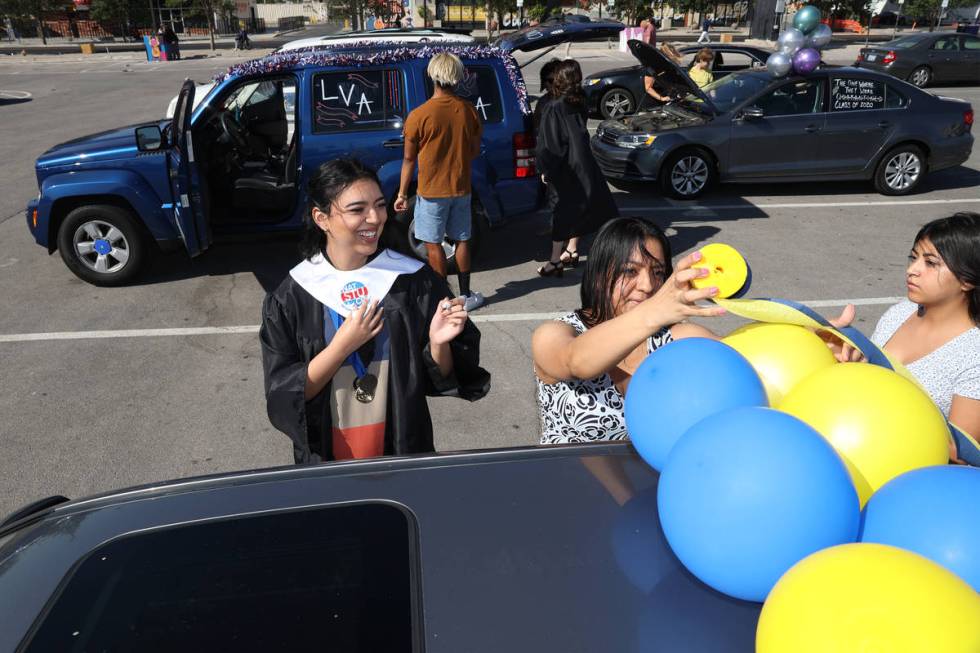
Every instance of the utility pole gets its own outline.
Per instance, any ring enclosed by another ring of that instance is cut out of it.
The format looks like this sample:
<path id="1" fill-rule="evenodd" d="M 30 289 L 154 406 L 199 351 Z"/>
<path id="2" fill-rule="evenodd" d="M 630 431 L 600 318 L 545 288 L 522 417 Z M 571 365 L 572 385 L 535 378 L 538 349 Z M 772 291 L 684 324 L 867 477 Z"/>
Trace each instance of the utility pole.
<path id="1" fill-rule="evenodd" d="M 898 28 L 902 13 L 903 6 L 905 0 L 897 0 L 898 6 L 898 10 L 896 15 L 894 28 L 893 31 L 893 41 L 896 37 Z"/>

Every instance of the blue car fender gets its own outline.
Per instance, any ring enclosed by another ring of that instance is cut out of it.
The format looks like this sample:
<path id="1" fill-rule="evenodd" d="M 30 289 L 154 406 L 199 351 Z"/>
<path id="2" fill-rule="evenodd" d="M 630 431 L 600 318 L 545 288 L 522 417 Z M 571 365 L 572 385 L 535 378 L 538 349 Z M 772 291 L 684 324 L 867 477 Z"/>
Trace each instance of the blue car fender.
<path id="1" fill-rule="evenodd" d="M 57 226 L 50 223 L 55 206 L 62 200 L 91 200 L 83 203 L 96 204 L 107 199 L 120 199 L 128 203 L 137 218 L 156 240 L 171 240 L 179 237 L 166 213 L 166 208 L 171 206 L 169 200 L 165 203 L 142 177 L 132 172 L 123 170 L 95 170 L 89 171 L 69 172 L 53 175 L 44 180 L 38 204 L 38 227 L 35 232 L 35 237 L 39 244 L 46 245 L 52 251 L 57 240 L 56 233 Z"/>

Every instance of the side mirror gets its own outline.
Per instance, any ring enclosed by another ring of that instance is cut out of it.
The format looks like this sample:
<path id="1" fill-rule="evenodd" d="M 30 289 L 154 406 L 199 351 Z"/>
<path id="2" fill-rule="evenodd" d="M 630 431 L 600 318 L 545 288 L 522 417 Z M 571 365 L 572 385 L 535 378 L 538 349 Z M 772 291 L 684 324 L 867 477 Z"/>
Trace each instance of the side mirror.
<path id="1" fill-rule="evenodd" d="M 137 147 L 139 151 L 153 151 L 160 150 L 163 145 L 163 136 L 161 131 L 157 125 L 139 127 L 135 131 Z"/>
<path id="2" fill-rule="evenodd" d="M 744 119 L 760 119 L 764 117 L 764 113 L 762 109 L 756 106 L 752 106 L 746 108 L 741 111 L 740 117 Z"/>

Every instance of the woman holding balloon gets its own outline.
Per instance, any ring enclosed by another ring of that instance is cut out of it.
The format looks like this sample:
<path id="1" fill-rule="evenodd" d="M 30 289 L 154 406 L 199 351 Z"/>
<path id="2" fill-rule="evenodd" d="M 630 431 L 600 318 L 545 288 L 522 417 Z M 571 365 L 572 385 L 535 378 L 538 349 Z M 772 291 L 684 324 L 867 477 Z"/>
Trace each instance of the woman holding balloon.
<path id="1" fill-rule="evenodd" d="M 717 287 L 694 289 L 690 282 L 709 275 L 708 269 L 693 267 L 702 257 L 700 252 L 691 253 L 672 268 L 670 244 L 660 228 L 639 218 L 619 218 L 605 224 L 592 245 L 581 285 L 581 308 L 538 327 L 532 338 L 532 351 L 542 425 L 541 444 L 552 444 L 627 439 L 627 432 L 623 415 L 624 395 L 632 374 L 649 353 L 674 340 L 697 336 L 713 338 L 713 334 L 702 326 L 683 321 L 692 316 L 709 317 L 724 314 L 724 308 L 696 306 L 696 302 L 718 295 Z"/>

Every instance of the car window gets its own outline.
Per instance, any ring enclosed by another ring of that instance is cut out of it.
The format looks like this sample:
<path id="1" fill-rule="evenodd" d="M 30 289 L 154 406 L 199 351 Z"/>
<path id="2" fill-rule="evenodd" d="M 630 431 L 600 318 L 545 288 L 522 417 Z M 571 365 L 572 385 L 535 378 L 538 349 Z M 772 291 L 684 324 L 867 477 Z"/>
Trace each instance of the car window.
<path id="1" fill-rule="evenodd" d="M 713 105 L 721 112 L 725 112 L 735 108 L 767 87 L 770 82 L 769 76 L 755 75 L 744 75 L 736 73 L 722 77 L 704 87 L 701 92 L 709 97 Z"/>
<path id="2" fill-rule="evenodd" d="M 824 78 L 794 81 L 780 86 L 757 100 L 755 104 L 762 109 L 766 117 L 771 117 L 808 114 L 820 112 L 823 106 L 823 98 Z"/>
<path id="3" fill-rule="evenodd" d="M 739 70 L 752 67 L 755 59 L 746 53 L 736 52 L 727 52 L 723 53 L 719 52 L 716 57 L 714 64 L 716 67 L 723 66 L 728 70 Z"/>
<path id="4" fill-rule="evenodd" d="M 863 78 L 833 77 L 831 88 L 831 111 L 837 112 L 884 109 L 886 104 L 886 83 L 881 80 Z"/>
<path id="5" fill-rule="evenodd" d="M 457 87 L 456 91 L 459 96 L 472 102 L 478 114 L 484 123 L 500 123 L 503 119 L 503 109 L 497 76 L 494 68 L 487 66 L 468 66 L 465 70 L 465 76 L 463 82 Z M 433 83 L 427 75 L 425 79 L 427 97 L 431 97 L 434 91 Z"/>
<path id="6" fill-rule="evenodd" d="M 29 652 L 72 651 L 366 651 L 405 652 L 413 650 L 413 579 L 415 527 L 406 511 L 384 504 L 361 504 L 250 516 L 188 525 L 130 535 L 102 545 L 78 565 L 26 647 Z"/>
<path id="7" fill-rule="evenodd" d="M 980 38 L 972 36 L 963 36 L 963 45 L 965 50 L 980 50 Z"/>
<path id="8" fill-rule="evenodd" d="M 946 36 L 948 37 L 943 37 L 936 40 L 932 47 L 933 50 L 959 50 L 959 36 Z"/>
<path id="9" fill-rule="evenodd" d="M 353 129 L 366 130 L 400 128 L 404 118 L 404 87 L 400 70 L 356 70 L 333 73 L 321 73 L 313 76 L 313 133 L 329 133 Z"/>
<path id="10" fill-rule="evenodd" d="M 885 108 L 890 109 L 898 109 L 907 107 L 909 103 L 908 97 L 898 91 L 891 85 L 886 85 Z"/>
<path id="11" fill-rule="evenodd" d="M 883 44 L 879 47 L 883 49 L 906 49 L 915 47 L 922 43 L 927 37 L 920 35 L 907 35 Z"/>

